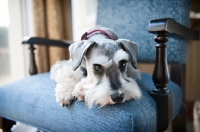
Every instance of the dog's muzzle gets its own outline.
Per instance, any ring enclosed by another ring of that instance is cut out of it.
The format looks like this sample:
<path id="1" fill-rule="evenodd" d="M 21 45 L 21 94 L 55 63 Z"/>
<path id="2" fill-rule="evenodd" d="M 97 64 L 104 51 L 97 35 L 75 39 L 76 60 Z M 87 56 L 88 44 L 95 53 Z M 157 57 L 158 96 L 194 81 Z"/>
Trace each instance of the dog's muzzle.
<path id="1" fill-rule="evenodd" d="M 122 102 L 124 98 L 124 94 L 123 93 L 119 93 L 115 92 L 116 93 L 111 94 L 111 98 L 113 102 L 117 103 L 121 103 Z"/>

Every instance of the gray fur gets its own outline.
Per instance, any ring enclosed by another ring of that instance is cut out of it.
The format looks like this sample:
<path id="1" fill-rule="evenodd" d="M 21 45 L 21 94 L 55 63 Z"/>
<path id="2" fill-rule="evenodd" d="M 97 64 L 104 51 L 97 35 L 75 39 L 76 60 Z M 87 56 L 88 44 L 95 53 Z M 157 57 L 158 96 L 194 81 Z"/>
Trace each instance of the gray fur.
<path id="1" fill-rule="evenodd" d="M 95 43 L 94 41 L 83 40 L 85 41 L 78 42 L 71 45 L 70 46 L 70 55 L 72 60 L 72 64 L 73 70 L 76 70 L 81 64 L 82 60 L 88 49 L 89 49 L 96 44 Z"/>
<path id="2" fill-rule="evenodd" d="M 106 35 L 102 34 L 94 34 L 90 36 L 88 40 L 84 40 L 80 42 L 74 43 L 74 44 L 70 46 L 70 52 L 71 58 L 73 62 L 72 65 L 74 70 L 75 70 L 80 66 L 84 56 L 89 60 L 91 56 L 96 55 L 94 56 L 103 55 L 108 56 L 109 60 L 113 58 L 114 54 L 117 50 L 123 49 L 124 50 L 130 55 L 130 60 L 132 65 L 136 70 L 137 68 L 137 63 L 138 49 L 136 44 L 128 40 L 124 39 L 118 39 L 117 35 L 110 29 L 103 27 L 97 26 L 99 27 L 97 27 L 91 30 L 93 30 L 97 28 L 102 28 L 100 29 L 105 30 L 114 36 L 115 40 L 108 39 Z M 116 90 L 117 89 L 121 87 L 121 84 L 118 77 L 119 75 L 117 66 L 112 65 L 112 66 L 108 68 L 105 74 L 107 75 L 111 84 L 112 89 Z M 132 76 L 132 77 L 136 76 L 134 70 L 128 64 L 128 71 L 130 71 L 126 74 L 130 77 Z M 96 75 L 99 76 L 99 80 L 98 85 L 101 81 L 101 77 L 100 75 Z M 82 64 L 83 67 L 85 68 L 85 63 L 84 65 Z"/>
<path id="3" fill-rule="evenodd" d="M 136 44 L 135 43 L 128 40 L 123 39 L 120 39 L 116 41 L 121 44 L 122 48 L 127 52 L 128 52 L 131 58 L 131 62 L 134 68 L 137 69 L 137 62 L 138 52 L 138 48 Z"/>
<path id="4" fill-rule="evenodd" d="M 105 34 L 96 32 L 87 36 L 87 40 L 84 40 L 73 44 L 69 47 L 72 67 L 70 72 L 74 75 L 73 72 L 77 72 L 82 73 L 82 79 L 74 79 L 72 83 L 75 84 L 73 88 L 69 87 L 72 97 L 77 97 L 78 100 L 82 100 L 85 99 L 88 103 L 89 107 L 91 107 L 93 103 L 99 104 L 102 106 L 109 104 L 122 103 L 133 98 L 138 100 L 141 96 L 141 92 L 139 88 L 134 79 L 139 78 L 139 72 L 135 69 L 137 69 L 137 63 L 138 49 L 136 44 L 128 40 L 124 39 L 118 39 L 117 35 L 110 29 L 103 27 L 97 27 L 91 30 L 99 29 L 104 30 L 112 36 L 113 40 L 106 35 Z M 70 97 L 68 97 L 69 93 L 67 93 L 67 96 L 63 96 L 64 92 L 63 94 L 64 85 L 58 85 L 56 89 L 57 102 L 67 105 L 71 103 Z M 63 101 L 62 97 L 66 97 Z M 60 81 L 62 83 L 62 77 Z M 69 83 L 71 82 L 69 77 Z M 73 83 L 77 81 L 77 84 Z M 58 86 L 62 86 L 61 88 Z M 66 83 L 63 81 L 64 84 Z"/>
<path id="5" fill-rule="evenodd" d="M 114 40 L 110 40 L 106 35 L 102 34 L 96 34 L 96 33 L 91 35 L 88 40 L 84 40 L 80 42 L 75 43 L 70 46 L 70 54 L 73 61 L 73 69 L 75 70 L 79 67 L 84 56 L 85 55 L 88 57 L 91 55 L 89 54 L 86 55 L 86 53 L 90 53 L 91 52 L 87 49 L 91 49 L 92 46 L 93 48 L 94 49 L 98 49 L 98 52 L 99 54 L 103 54 L 109 57 L 110 58 L 112 58 L 115 52 L 118 50 L 122 48 L 124 50 L 130 55 L 131 63 L 135 69 L 137 69 L 137 65 L 138 49 L 137 45 L 135 43 L 125 39 L 118 39 L 118 38 L 114 31 L 108 28 L 98 26 L 92 29 L 93 30 L 98 29 L 105 30 L 111 34 L 113 36 Z M 98 55 L 97 53 L 96 55 Z"/>
<path id="6" fill-rule="evenodd" d="M 108 57 L 109 57 L 109 59 L 113 58 L 114 54 L 117 50 L 121 49 L 120 45 L 118 45 L 115 41 L 108 39 L 102 39 L 104 40 L 99 39 L 94 41 L 96 42 L 94 43 L 97 43 L 92 47 L 93 48 L 91 49 L 96 51 L 95 54 L 96 56 L 100 55 L 104 55 Z M 89 51 L 88 51 L 86 56 L 89 58 L 90 58 L 91 54 L 91 50 Z"/>
<path id="7" fill-rule="evenodd" d="M 110 84 L 111 89 L 113 90 L 117 90 L 121 88 L 122 88 L 122 83 L 120 82 L 119 75 L 120 73 L 118 69 L 119 69 L 116 64 L 111 64 L 113 65 L 109 67 L 106 71 L 106 76 L 108 77 Z"/>

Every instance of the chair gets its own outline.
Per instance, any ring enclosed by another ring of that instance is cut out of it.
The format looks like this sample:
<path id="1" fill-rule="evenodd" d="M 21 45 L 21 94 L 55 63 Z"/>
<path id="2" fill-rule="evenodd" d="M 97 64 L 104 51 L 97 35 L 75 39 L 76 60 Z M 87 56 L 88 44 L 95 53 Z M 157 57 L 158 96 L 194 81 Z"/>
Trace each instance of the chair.
<path id="1" fill-rule="evenodd" d="M 183 38 L 198 39 L 198 32 L 185 27 L 189 24 L 189 12 L 190 2 L 187 0 L 166 1 L 162 0 L 145 0 L 141 1 L 133 0 L 99 0 L 98 11 L 97 24 L 112 28 L 118 34 L 119 38 L 125 38 L 137 43 L 140 50 L 138 62 L 155 63 L 155 67 L 153 75 L 145 73 L 141 73 L 141 80 L 136 81 L 141 88 L 143 97 L 139 100 L 131 100 L 123 104 L 110 105 L 102 108 L 95 106 L 90 110 L 85 103 L 76 101 L 71 105 L 65 108 L 60 107 L 56 102 L 54 94 L 55 82 L 51 80 L 48 73 L 37 74 L 37 70 L 34 59 L 34 44 L 43 45 L 56 45 L 64 48 L 68 47 L 70 43 L 66 43 L 62 41 L 36 37 L 26 38 L 23 41 L 24 44 L 30 44 L 31 54 L 31 63 L 30 72 L 32 76 L 26 78 L 0 87 L 0 116 L 10 120 L 17 121 L 33 126 L 45 131 L 133 131 L 139 132 L 148 131 L 152 132 L 157 131 L 165 131 L 173 118 L 173 131 L 186 131 L 185 127 L 184 110 L 182 106 L 184 94 L 180 87 L 184 87 L 184 78 L 178 78 L 184 74 L 184 67 L 186 63 L 187 39 Z M 169 74 L 167 66 L 167 62 L 172 64 L 171 69 L 171 81 L 169 81 Z M 153 41 L 154 34 L 157 34 L 155 40 L 158 44 Z M 169 43 L 165 44 L 168 41 L 167 36 L 170 37 Z M 174 124 L 178 121 L 178 124 Z"/>

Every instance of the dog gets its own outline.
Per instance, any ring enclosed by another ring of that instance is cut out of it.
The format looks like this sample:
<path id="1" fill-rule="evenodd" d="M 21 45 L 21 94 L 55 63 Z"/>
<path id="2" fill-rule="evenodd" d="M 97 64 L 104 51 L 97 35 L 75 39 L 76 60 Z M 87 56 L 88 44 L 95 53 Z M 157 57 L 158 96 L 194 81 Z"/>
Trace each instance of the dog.
<path id="1" fill-rule="evenodd" d="M 101 107 L 110 104 L 123 103 L 131 99 L 140 99 L 142 95 L 140 89 L 135 80 L 135 79 L 140 78 L 140 73 L 137 69 L 137 65 L 138 49 L 135 43 L 125 39 L 118 39 L 116 33 L 111 29 L 102 26 L 98 26 L 86 32 L 82 37 L 81 41 L 71 44 L 69 48 L 70 54 L 70 59 L 56 62 L 52 67 L 50 71 L 51 75 L 51 78 L 55 80 L 57 84 L 55 90 L 56 101 L 62 106 L 69 106 L 76 98 L 80 101 L 85 101 L 88 105 L 90 109 L 94 105 L 92 104 L 97 104 Z"/>

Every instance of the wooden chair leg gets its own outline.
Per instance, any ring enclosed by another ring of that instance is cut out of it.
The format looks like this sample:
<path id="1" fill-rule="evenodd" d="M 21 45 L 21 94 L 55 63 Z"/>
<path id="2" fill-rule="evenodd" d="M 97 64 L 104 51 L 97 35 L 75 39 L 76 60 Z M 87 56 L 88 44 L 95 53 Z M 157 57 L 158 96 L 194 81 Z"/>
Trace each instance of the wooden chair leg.
<path id="1" fill-rule="evenodd" d="M 183 105 L 182 108 L 180 112 L 175 118 L 172 122 L 172 131 L 175 132 L 186 132 L 187 131 L 186 126 L 186 109 Z"/>
<path id="2" fill-rule="evenodd" d="M 16 122 L 14 121 L 3 118 L 2 119 L 2 126 L 3 132 L 11 132 L 11 129 L 14 124 L 16 124 Z"/>

